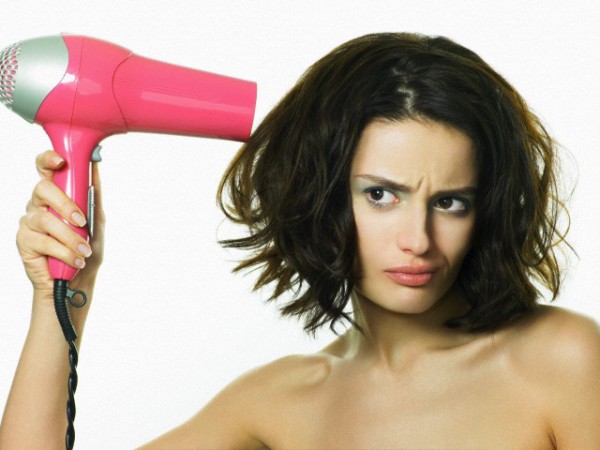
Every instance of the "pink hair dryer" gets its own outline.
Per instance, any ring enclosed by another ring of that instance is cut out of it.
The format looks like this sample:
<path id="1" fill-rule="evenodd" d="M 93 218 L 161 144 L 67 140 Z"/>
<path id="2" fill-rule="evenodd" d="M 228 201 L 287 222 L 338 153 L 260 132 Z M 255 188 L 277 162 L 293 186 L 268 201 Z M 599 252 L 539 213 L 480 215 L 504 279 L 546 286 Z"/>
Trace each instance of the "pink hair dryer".
<path id="1" fill-rule="evenodd" d="M 40 123 L 50 138 L 53 148 L 66 160 L 65 168 L 57 173 L 54 182 L 67 193 L 88 216 L 89 229 L 75 228 L 78 233 L 86 239 L 93 233 L 93 191 L 90 178 L 90 165 L 92 160 L 99 160 L 99 142 L 107 136 L 132 131 L 178 134 L 209 137 L 242 141 L 248 138 L 252 126 L 256 100 L 256 83 L 169 64 L 135 55 L 125 48 L 100 40 L 83 36 L 57 35 L 21 41 L 0 52 L 0 102 L 30 122 Z M 50 273 L 54 279 L 71 280 L 78 271 L 50 257 Z"/>

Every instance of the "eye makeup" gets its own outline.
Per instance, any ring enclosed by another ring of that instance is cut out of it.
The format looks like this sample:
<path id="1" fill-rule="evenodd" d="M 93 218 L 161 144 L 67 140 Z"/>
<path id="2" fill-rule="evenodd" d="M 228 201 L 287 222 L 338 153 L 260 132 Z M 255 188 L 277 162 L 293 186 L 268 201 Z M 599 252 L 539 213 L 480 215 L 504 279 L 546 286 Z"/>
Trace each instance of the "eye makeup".
<path id="1" fill-rule="evenodd" d="M 376 208 L 390 208 L 401 202 L 401 197 L 415 191 L 408 186 L 380 177 L 369 175 L 357 175 L 353 177 L 353 191 L 360 194 L 372 206 Z M 460 217 L 470 213 L 473 207 L 477 189 L 468 185 L 467 187 L 440 191 L 436 192 L 430 205 L 437 210 L 444 213 Z"/>
<path id="2" fill-rule="evenodd" d="M 433 202 L 433 207 L 442 212 L 458 216 L 463 216 L 468 214 L 471 210 L 474 203 L 472 199 L 467 198 L 458 196 L 445 196 L 440 198 L 439 198 Z"/>
<path id="3" fill-rule="evenodd" d="M 396 195 L 385 188 L 379 186 L 369 187 L 361 191 L 369 203 L 373 206 L 377 208 L 384 208 L 393 206 L 395 204 L 399 203 L 399 199 Z"/>

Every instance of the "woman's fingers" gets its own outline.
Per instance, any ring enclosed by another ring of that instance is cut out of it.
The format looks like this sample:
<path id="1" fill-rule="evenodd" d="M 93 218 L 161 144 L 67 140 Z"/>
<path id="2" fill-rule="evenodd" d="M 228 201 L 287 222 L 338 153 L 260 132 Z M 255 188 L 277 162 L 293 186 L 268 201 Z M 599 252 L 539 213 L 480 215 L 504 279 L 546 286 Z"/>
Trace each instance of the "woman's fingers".
<path id="1" fill-rule="evenodd" d="M 43 179 L 38 182 L 34 189 L 32 197 L 27 207 L 28 213 L 38 209 L 46 210 L 49 206 L 62 217 L 74 225 L 80 227 L 85 226 L 86 222 L 84 214 L 74 202 L 57 186 L 51 181 L 47 179 Z"/>
<path id="2" fill-rule="evenodd" d="M 96 204 L 100 203 L 100 209 L 96 210 L 96 222 L 99 232 L 95 234 L 93 242 L 93 255 L 90 244 L 77 233 L 77 227 L 87 226 L 85 214 L 53 181 L 55 172 L 65 168 L 66 162 L 55 151 L 46 151 L 36 157 L 36 168 L 41 178 L 35 187 L 27 206 L 27 213 L 22 217 L 16 238 L 17 244 L 27 275 L 36 289 L 51 292 L 53 288 L 53 281 L 49 273 L 48 256 L 63 262 L 67 265 L 79 269 L 86 268 L 76 276 L 88 281 L 93 278 L 102 260 L 104 214 L 101 208 L 101 192 L 96 193 Z M 99 183 L 98 168 L 94 167 L 95 180 L 96 190 L 99 191 Z M 82 278 L 83 273 L 89 278 Z M 101 221 L 97 220 L 99 212 Z"/>
<path id="3" fill-rule="evenodd" d="M 54 172 L 61 169 L 64 165 L 64 160 L 58 153 L 51 150 L 39 154 L 36 158 L 36 167 L 41 179 L 34 189 L 32 197 L 27 206 L 27 211 L 30 212 L 36 208 L 44 208 L 51 207 L 61 216 L 74 225 L 81 227 L 86 224 L 85 216 L 73 201 L 57 186 L 51 181 L 54 177 Z"/>
<path id="4" fill-rule="evenodd" d="M 41 210 L 29 212 L 21 220 L 21 225 L 17 237 L 17 243 L 23 254 L 33 257 L 41 255 L 54 257 L 74 267 L 83 268 L 85 259 L 91 255 L 91 247 L 63 221 L 51 213 Z"/>
<path id="5" fill-rule="evenodd" d="M 36 260 L 41 257 L 45 258 L 49 256 L 61 261 L 74 268 L 80 269 L 85 267 L 85 258 L 54 239 L 50 236 L 38 233 L 28 233 L 21 229 L 17 235 L 17 242 L 23 262 L 27 265 L 33 260 Z"/>
<path id="6" fill-rule="evenodd" d="M 62 168 L 64 164 L 64 160 L 56 151 L 49 150 L 40 154 L 36 158 L 36 168 L 39 174 L 42 179 L 53 180 L 54 172 Z"/>
<path id="7" fill-rule="evenodd" d="M 41 256 L 50 256 L 64 262 L 72 267 L 81 268 L 85 265 L 85 258 L 90 256 L 92 252 L 89 244 L 69 226 L 82 227 L 86 225 L 85 216 L 78 206 L 52 181 L 55 171 L 64 167 L 64 161 L 59 154 L 53 151 L 46 151 L 36 157 L 36 167 L 41 179 L 34 188 L 31 198 L 27 206 L 27 214 L 22 217 L 17 238 L 17 243 L 24 261 L 35 259 Z M 48 211 L 49 207 L 53 209 L 60 217 Z"/>

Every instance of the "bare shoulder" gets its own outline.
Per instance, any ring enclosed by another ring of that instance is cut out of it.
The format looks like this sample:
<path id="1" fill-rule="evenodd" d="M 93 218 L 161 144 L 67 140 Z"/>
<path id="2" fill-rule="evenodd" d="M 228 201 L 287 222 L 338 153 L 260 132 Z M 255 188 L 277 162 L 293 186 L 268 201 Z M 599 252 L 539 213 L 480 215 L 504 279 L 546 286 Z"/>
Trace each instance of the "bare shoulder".
<path id="1" fill-rule="evenodd" d="M 527 317 L 523 318 L 513 326 L 507 336 L 512 348 L 517 352 L 521 352 L 523 356 L 530 360 L 535 354 L 539 356 L 532 361 L 551 365 L 557 365 L 556 369 L 567 369 L 575 363 L 578 365 L 593 366 L 600 363 L 600 328 L 597 322 L 590 317 L 573 311 L 557 307 L 544 305 Z"/>
<path id="2" fill-rule="evenodd" d="M 265 407 L 272 412 L 278 401 L 287 401 L 289 396 L 318 387 L 328 379 L 333 365 L 334 357 L 323 353 L 302 355 L 290 355 L 282 357 L 262 366 L 256 368 L 245 373 L 228 385 L 218 396 L 227 396 L 234 402 L 242 401 L 247 405 L 252 405 L 256 410 Z"/>
<path id="3" fill-rule="evenodd" d="M 556 307 L 542 306 L 536 312 L 514 324 L 506 335 L 512 365 L 518 373 L 513 372 L 516 376 L 527 380 L 528 390 L 535 393 L 547 419 L 556 447 L 560 449 L 593 448 L 600 448 L 600 361 L 600 328 L 595 320 L 582 314 Z"/>
<path id="4" fill-rule="evenodd" d="M 229 405 L 227 409 L 245 410 L 239 422 L 244 424 L 245 429 L 267 447 L 272 447 L 281 440 L 282 435 L 292 436 L 298 424 L 306 420 L 307 412 L 315 407 L 331 373 L 335 358 L 323 353 L 305 355 L 289 355 L 252 370 L 240 377 L 228 386 L 215 400 Z"/>
<path id="5" fill-rule="evenodd" d="M 279 430 L 293 418 L 294 412 L 290 405 L 300 405 L 303 397 L 328 378 L 331 366 L 331 358 L 323 353 L 314 355 L 293 355 L 284 357 L 245 373 L 230 383 L 188 421 L 143 447 L 144 449 L 165 448 L 229 448 L 260 449 L 269 448 L 272 441 L 274 430 Z M 296 411 L 300 417 L 301 411 Z"/>
<path id="6" fill-rule="evenodd" d="M 265 388 L 271 390 L 278 389 L 284 392 L 290 390 L 301 389 L 318 385 L 327 379 L 332 369 L 334 358 L 324 353 L 315 353 L 317 354 L 297 355 L 290 355 L 283 357 L 251 371 L 239 378 L 236 383 L 244 389 L 254 389 L 261 390 Z"/>

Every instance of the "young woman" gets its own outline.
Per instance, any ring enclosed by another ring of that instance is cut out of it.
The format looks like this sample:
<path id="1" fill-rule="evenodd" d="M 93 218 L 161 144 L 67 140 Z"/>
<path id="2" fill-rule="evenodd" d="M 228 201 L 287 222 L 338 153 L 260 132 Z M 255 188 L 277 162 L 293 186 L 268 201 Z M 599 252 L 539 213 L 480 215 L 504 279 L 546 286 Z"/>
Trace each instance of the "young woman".
<path id="1" fill-rule="evenodd" d="M 257 287 L 274 286 L 273 300 L 291 289 L 295 299 L 282 307 L 283 314 L 304 317 L 306 331 L 347 323 L 347 330 L 318 354 L 286 357 L 247 373 L 229 385 L 190 420 L 142 448 L 266 448 L 541 449 L 600 449 L 600 331 L 591 319 L 557 308 L 538 304 L 540 286 L 556 298 L 562 277 L 554 253 L 563 236 L 556 228 L 561 205 L 557 197 L 555 144 L 516 91 L 475 53 L 445 38 L 406 34 L 371 34 L 345 43 L 314 64 L 263 121 L 237 155 L 221 182 L 219 199 L 227 217 L 249 227 L 248 237 L 225 241 L 225 245 L 252 251 L 237 269 L 260 268 Z M 102 258 L 104 215 L 99 213 L 92 248 L 46 210 L 50 206 L 72 223 L 82 226 L 80 210 L 50 181 L 63 163 L 50 150 L 36 159 L 40 176 L 16 240 L 35 292 L 31 325 L 0 429 L 1 448 L 63 448 L 64 442 L 67 365 L 64 339 L 54 314 L 46 256 L 51 255 L 77 267 L 85 266 L 71 285 L 91 295 Z M 76 329 L 81 333 L 89 309 L 72 310 Z"/>

